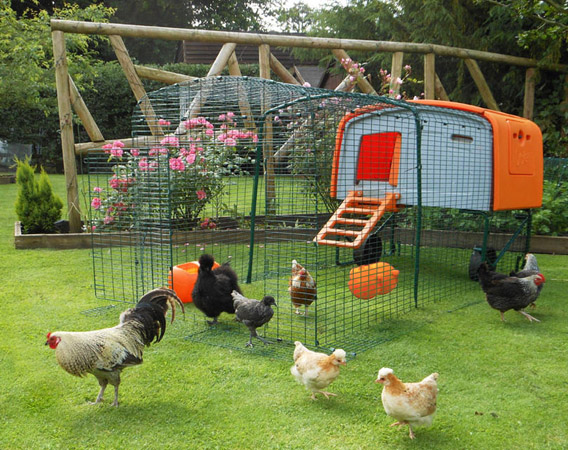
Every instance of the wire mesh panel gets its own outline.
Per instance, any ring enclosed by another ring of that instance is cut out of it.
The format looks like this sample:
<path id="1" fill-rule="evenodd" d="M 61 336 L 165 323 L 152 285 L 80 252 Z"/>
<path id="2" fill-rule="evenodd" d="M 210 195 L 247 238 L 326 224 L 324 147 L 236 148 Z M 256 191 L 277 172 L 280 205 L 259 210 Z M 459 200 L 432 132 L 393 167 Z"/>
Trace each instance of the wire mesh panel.
<path id="1" fill-rule="evenodd" d="M 255 298 L 272 294 L 279 305 L 271 322 L 262 331 L 267 337 L 285 344 L 298 340 L 310 345 L 360 350 L 374 344 L 382 332 L 376 326 L 424 304 L 480 287 L 471 281 L 483 257 L 505 272 L 517 268 L 530 231 L 530 214 L 492 213 L 492 184 L 493 138 L 491 125 L 480 114 L 396 101 L 388 98 L 315 89 L 245 77 L 213 77 L 171 86 L 152 93 L 140 102 L 132 118 L 134 146 L 127 149 L 118 141 L 89 159 L 89 186 L 96 288 L 102 297 L 131 301 L 150 288 L 170 284 L 188 302 L 199 256 L 208 252 L 220 263 L 229 261 L 237 273 L 245 294 Z M 225 343 L 231 340 L 205 325 L 204 315 L 188 304 L 190 334 Z M 243 327 L 222 314 L 220 319 L 223 330 L 243 334 Z"/>

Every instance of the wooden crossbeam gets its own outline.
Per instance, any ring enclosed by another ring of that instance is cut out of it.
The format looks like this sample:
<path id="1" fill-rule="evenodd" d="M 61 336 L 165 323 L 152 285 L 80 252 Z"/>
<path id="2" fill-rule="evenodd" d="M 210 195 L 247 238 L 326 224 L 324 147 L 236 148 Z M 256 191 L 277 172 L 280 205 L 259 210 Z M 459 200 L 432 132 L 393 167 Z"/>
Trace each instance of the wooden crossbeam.
<path id="1" fill-rule="evenodd" d="M 225 43 L 222 47 L 207 74 L 208 77 L 220 75 L 222 71 L 228 64 L 229 60 L 235 49 L 237 44 L 233 43 Z M 194 118 L 200 114 L 201 108 L 208 98 L 211 88 L 208 84 L 202 84 L 199 95 L 194 98 L 189 108 L 183 116 L 183 118 Z M 182 124 L 184 120 L 182 120 L 176 129 L 174 134 L 184 134 L 185 130 Z"/>
<path id="2" fill-rule="evenodd" d="M 158 119 L 150 102 L 140 79 L 138 76 L 128 52 L 121 37 L 117 35 L 110 35 L 109 38 L 118 60 L 123 70 L 131 88 L 136 98 L 140 103 L 140 108 L 144 116 L 150 130 L 153 135 L 164 135 L 163 131 L 158 123 Z"/>
<path id="3" fill-rule="evenodd" d="M 96 142 L 104 141 L 104 138 L 99 128 L 87 107 L 71 76 L 69 75 L 70 98 L 72 107 L 79 117 L 91 141 Z"/>
<path id="4" fill-rule="evenodd" d="M 374 89 L 370 83 L 363 77 L 357 77 L 357 84 L 361 91 L 367 94 L 378 95 Z M 351 59 L 345 50 L 341 49 L 333 49 L 332 52 L 338 61 Z M 347 66 L 350 68 L 352 63 Z"/>
<path id="5" fill-rule="evenodd" d="M 466 58 L 464 61 L 487 107 L 496 111 L 500 111 L 497 103 L 494 98 L 482 72 L 481 71 L 477 62 L 473 59 Z"/>

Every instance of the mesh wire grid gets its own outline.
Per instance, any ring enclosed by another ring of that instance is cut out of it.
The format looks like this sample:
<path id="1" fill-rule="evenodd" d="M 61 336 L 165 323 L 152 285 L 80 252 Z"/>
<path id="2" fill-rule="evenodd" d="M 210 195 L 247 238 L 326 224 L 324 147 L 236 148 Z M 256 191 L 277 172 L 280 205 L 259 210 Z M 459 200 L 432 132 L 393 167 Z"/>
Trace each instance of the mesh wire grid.
<path id="1" fill-rule="evenodd" d="M 96 294 L 103 299 L 132 302 L 153 287 L 178 283 L 173 267 L 197 260 L 202 253 L 211 253 L 219 263 L 229 261 L 237 272 L 245 294 L 257 299 L 266 293 L 274 296 L 279 306 L 262 334 L 287 348 L 296 339 L 313 346 L 360 351 L 392 336 L 394 329 L 386 324 L 420 306 L 479 288 L 469 277 L 472 261 L 478 265 L 481 252 L 503 273 L 517 268 L 528 245 L 531 212 L 491 213 L 492 139 L 491 126 L 475 114 L 401 102 L 382 97 L 334 92 L 245 77 L 214 77 L 171 86 L 149 94 L 139 104 L 132 117 L 133 148 L 116 147 L 88 156 L 86 163 Z M 221 315 L 219 327 L 209 328 L 202 314 L 188 303 L 187 338 L 218 344 L 241 347 L 247 330 L 227 315 Z M 291 279 L 294 259 L 316 282 L 317 298 L 308 305 L 293 306 L 291 296 L 306 290 L 305 275 Z M 340 221 L 330 221 L 353 191 L 357 193 L 355 210 L 346 210 Z M 396 206 L 377 212 L 387 197 L 396 193 Z M 356 273 L 373 262 L 383 266 L 362 275 Z M 379 219 L 366 236 L 363 230 L 378 213 Z M 352 249 L 353 242 L 363 234 L 362 245 Z M 317 237 L 322 231 L 330 231 L 325 239 Z"/>

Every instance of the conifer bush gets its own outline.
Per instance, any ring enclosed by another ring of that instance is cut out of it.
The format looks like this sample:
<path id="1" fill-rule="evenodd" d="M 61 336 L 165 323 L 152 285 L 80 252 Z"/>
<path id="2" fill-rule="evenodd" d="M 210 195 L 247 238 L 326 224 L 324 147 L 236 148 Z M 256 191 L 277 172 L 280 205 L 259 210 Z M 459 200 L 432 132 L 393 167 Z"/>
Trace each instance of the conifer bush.
<path id="1" fill-rule="evenodd" d="M 24 160 L 16 160 L 17 165 L 16 180 L 18 187 L 18 194 L 15 206 L 18 218 L 21 223 L 24 234 L 39 233 L 50 233 L 55 231 L 55 222 L 61 218 L 63 203 L 61 199 L 53 193 L 52 185 L 46 172 L 41 168 L 39 179 L 36 179 L 35 172 L 35 166 L 31 166 L 29 162 L 29 157 Z"/>

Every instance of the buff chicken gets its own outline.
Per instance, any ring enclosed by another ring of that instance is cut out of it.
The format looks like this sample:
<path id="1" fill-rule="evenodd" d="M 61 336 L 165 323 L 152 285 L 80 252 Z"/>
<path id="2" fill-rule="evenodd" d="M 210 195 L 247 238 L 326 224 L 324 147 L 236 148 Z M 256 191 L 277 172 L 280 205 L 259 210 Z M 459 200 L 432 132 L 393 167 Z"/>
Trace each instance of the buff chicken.
<path id="1" fill-rule="evenodd" d="M 81 377 L 91 374 L 97 378 L 101 389 L 94 403 L 102 403 L 105 390 L 109 382 L 114 388 L 114 399 L 113 406 L 118 406 L 118 394 L 122 370 L 127 367 L 141 364 L 143 360 L 143 353 L 144 347 L 161 340 L 166 330 L 166 314 L 170 306 L 172 310 L 171 321 L 175 319 L 176 302 L 184 312 L 183 304 L 174 291 L 164 288 L 157 288 L 143 295 L 135 306 L 121 313 L 119 324 L 111 328 L 82 332 L 74 332 L 58 331 L 48 333 L 46 345 L 55 350 L 56 359 L 59 365 L 70 374 Z"/>
<path id="2" fill-rule="evenodd" d="M 293 356 L 295 363 L 291 368 L 291 372 L 294 377 L 309 390 L 312 391 L 311 399 L 315 401 L 317 392 L 323 395 L 328 399 L 331 396 L 336 396 L 336 394 L 323 390 L 328 386 L 337 378 L 340 372 L 340 366 L 346 365 L 346 355 L 345 351 L 341 349 L 337 349 L 330 355 L 309 350 L 301 342 L 295 341 L 295 348 Z"/>
<path id="3" fill-rule="evenodd" d="M 413 430 L 413 426 L 431 426 L 436 409 L 437 395 L 438 391 L 437 384 L 438 373 L 433 373 L 418 383 L 404 383 L 394 375 L 393 369 L 388 368 L 381 368 L 375 381 L 384 385 L 381 396 L 383 406 L 386 414 L 398 420 L 391 426 L 399 426 L 408 425 L 410 438 L 414 440 L 415 436 Z"/>
<path id="4" fill-rule="evenodd" d="M 307 270 L 295 260 L 292 261 L 292 274 L 289 280 L 289 289 L 292 304 L 295 308 L 295 314 L 302 314 L 301 307 L 304 306 L 305 308 L 303 315 L 307 316 L 308 312 L 308 306 L 312 304 L 317 298 L 317 288 L 315 280 Z"/>

